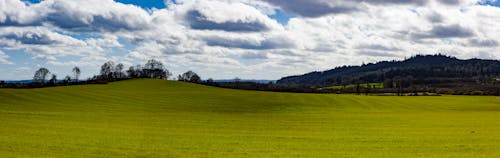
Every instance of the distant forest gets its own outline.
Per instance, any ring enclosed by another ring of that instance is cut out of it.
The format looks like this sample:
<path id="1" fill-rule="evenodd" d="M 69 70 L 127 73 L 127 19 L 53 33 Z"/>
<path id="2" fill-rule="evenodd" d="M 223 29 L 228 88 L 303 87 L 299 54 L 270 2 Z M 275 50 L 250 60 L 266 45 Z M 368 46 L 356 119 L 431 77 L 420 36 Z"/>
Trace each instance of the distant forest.
<path id="1" fill-rule="evenodd" d="M 456 58 L 437 54 L 439 55 L 418 55 L 402 61 L 385 61 L 374 63 L 364 64 L 360 66 L 344 66 L 321 72 L 313 72 L 302 75 L 285 77 L 277 81 L 277 84 L 290 85 L 307 85 L 313 87 L 319 87 L 338 86 L 330 91 L 341 92 L 353 92 L 358 93 L 369 90 L 381 92 L 403 92 L 428 92 L 450 94 L 494 94 L 498 96 L 500 83 L 500 61 L 496 60 L 487 60 L 477 59 L 461 60 Z M 379 88 L 368 89 L 363 84 L 384 84 Z M 352 88 L 343 89 L 338 87 L 347 86 Z"/>
<path id="2" fill-rule="evenodd" d="M 216 82 L 212 79 L 203 80 L 199 75 L 192 71 L 188 71 L 175 77 L 175 80 L 227 88 L 268 91 L 309 93 L 348 93 L 374 95 L 437 95 L 444 94 L 467 95 L 500 95 L 500 61 L 476 59 L 463 60 L 438 54 L 439 55 L 418 55 L 402 61 L 384 61 L 376 63 L 364 64 L 360 66 L 343 66 L 320 72 L 313 72 L 302 75 L 285 77 L 276 82 L 262 83 L 250 82 L 238 79 L 221 82 Z M 100 74 L 84 80 L 79 80 L 80 70 L 77 66 L 72 69 L 72 75 L 65 76 L 62 80 L 57 80 L 57 75 L 53 74 L 46 68 L 41 68 L 35 72 L 32 83 L 7 83 L 0 80 L 0 88 L 33 88 L 53 86 L 61 86 L 87 84 L 104 84 L 110 82 L 136 78 L 172 79 L 173 74 L 160 61 L 152 59 L 145 64 L 132 66 L 125 70 L 123 64 L 115 64 L 112 60 L 101 65 Z"/>

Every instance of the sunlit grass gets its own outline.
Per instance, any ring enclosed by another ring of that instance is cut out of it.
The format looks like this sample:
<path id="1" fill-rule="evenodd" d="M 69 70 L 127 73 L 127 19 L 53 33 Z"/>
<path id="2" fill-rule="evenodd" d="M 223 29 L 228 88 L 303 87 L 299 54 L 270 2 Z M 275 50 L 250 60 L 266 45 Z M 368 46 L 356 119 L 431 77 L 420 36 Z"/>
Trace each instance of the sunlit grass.
<path id="1" fill-rule="evenodd" d="M 347 85 L 341 85 L 325 87 L 318 89 L 321 90 L 327 90 L 331 89 L 334 90 L 351 89 L 356 89 L 358 85 L 354 84 L 351 84 Z M 361 88 L 380 89 L 384 88 L 384 84 L 382 83 L 366 83 L 362 84 L 359 84 L 360 89 Z"/>
<path id="2" fill-rule="evenodd" d="M 32 89 L 0 89 L 0 157 L 468 157 L 500 157 L 500 98 L 492 97 L 458 96 L 409 97 L 279 93 L 223 89 L 179 82 L 156 80 L 132 80 L 102 85 L 93 85 Z"/>

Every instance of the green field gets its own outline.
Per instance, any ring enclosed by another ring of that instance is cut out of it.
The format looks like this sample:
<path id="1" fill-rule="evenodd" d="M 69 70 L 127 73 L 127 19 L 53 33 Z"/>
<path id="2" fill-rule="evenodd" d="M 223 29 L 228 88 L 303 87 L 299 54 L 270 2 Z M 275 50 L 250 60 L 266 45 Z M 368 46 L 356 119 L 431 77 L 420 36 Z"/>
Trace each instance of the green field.
<path id="1" fill-rule="evenodd" d="M 232 157 L 254 157 L 258 158 L 273 157 L 461 157 L 500 157 L 500 98 L 494 97 L 458 96 L 409 97 L 279 93 L 223 89 L 180 82 L 144 79 L 116 82 L 105 85 L 93 85 L 32 89 L 0 89 L 0 157 L 171 157 L 175 158 L 194 157 Z"/>
<path id="2" fill-rule="evenodd" d="M 326 90 L 331 89 L 335 90 L 350 89 L 354 89 L 358 86 L 354 84 L 349 84 L 351 85 L 341 85 L 325 87 L 318 89 L 321 90 Z M 384 88 L 384 84 L 382 83 L 365 83 L 363 84 L 359 84 L 360 88 L 380 89 Z"/>

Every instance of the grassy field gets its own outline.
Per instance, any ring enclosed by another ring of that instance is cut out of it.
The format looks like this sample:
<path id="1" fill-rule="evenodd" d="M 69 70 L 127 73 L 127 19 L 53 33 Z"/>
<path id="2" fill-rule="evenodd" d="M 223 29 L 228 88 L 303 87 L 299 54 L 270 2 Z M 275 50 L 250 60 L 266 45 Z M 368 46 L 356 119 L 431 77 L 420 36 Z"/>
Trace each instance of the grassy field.
<path id="1" fill-rule="evenodd" d="M 350 89 L 354 89 L 358 86 L 354 84 L 349 84 L 351 85 L 345 85 L 333 86 L 320 88 L 320 90 L 326 90 L 331 89 L 335 90 Z M 363 83 L 365 84 L 360 84 L 360 87 L 363 88 L 380 89 L 384 88 L 384 84 L 382 83 Z"/>
<path id="2" fill-rule="evenodd" d="M 500 157 L 500 98 L 494 97 L 456 96 L 422 97 L 371 96 L 279 93 L 223 89 L 179 82 L 156 80 L 130 80 L 103 85 L 93 85 L 32 89 L 0 89 L 0 157 L 179 157 L 255 157 L 259 158 L 270 157 L 416 157 Z"/>

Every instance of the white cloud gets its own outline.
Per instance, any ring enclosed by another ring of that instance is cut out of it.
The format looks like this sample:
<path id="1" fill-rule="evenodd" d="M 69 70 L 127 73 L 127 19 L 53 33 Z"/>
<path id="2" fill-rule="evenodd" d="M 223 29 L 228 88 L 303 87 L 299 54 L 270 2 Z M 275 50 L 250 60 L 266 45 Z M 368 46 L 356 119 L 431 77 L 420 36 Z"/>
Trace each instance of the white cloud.
<path id="1" fill-rule="evenodd" d="M 210 0 L 205 0 L 201 1 L 194 1 L 194 4 L 188 4 L 193 6 L 187 10 L 185 17 L 190 27 L 194 29 L 211 30 L 240 31 L 247 31 L 251 32 L 262 31 L 266 31 L 280 28 L 280 25 L 275 21 L 270 19 L 264 14 L 257 9 L 250 5 L 244 4 L 245 3 L 229 2 L 230 3 Z"/>
<path id="2" fill-rule="evenodd" d="M 69 46 L 73 46 L 84 45 L 85 43 L 77 39 L 64 35 L 54 32 L 46 28 L 42 27 L 4 27 L 0 29 L 0 45 L 8 46 L 13 47 L 25 45 L 50 45 Z"/>
<path id="3" fill-rule="evenodd" d="M 0 25 L 5 25 L 16 26 L 23 25 L 34 26 L 51 25 L 73 31 L 112 31 L 133 30 L 144 29 L 149 26 L 149 14 L 144 10 L 139 7 L 115 2 L 112 0 L 93 0 L 77 1 L 55 0 L 46 0 L 36 4 L 25 3 L 18 0 L 0 0 L 1 7 L 0 16 Z"/>
<path id="4" fill-rule="evenodd" d="M 188 0 L 166 1 L 169 6 L 165 9 L 144 10 L 136 6 L 123 4 L 108 0 L 73 1 L 59 0 L 46 0 L 37 4 L 27 4 L 18 0 L 0 0 L 0 45 L 2 49 L 21 50 L 29 54 L 35 59 L 41 59 L 54 66 L 78 65 L 94 66 L 109 60 L 121 60 L 128 64 L 136 64 L 150 58 L 159 58 L 178 73 L 192 69 L 204 76 L 216 78 L 232 78 L 238 76 L 245 78 L 278 78 L 282 76 L 332 68 L 339 65 L 397 59 L 421 53 L 426 54 L 443 53 L 461 58 L 484 57 L 500 59 L 499 47 L 500 27 L 500 7 L 477 5 L 478 0 L 410 0 L 406 1 L 384 0 L 369 1 L 365 0 L 343 1 L 309 0 L 276 1 L 272 0 L 261 1 L 245 0 Z M 278 7 L 297 16 L 284 25 L 269 17 Z M 118 56 L 115 52 L 119 48 L 123 53 Z M 83 34 L 92 36 L 83 38 L 78 36 Z M 63 57 L 72 57 L 71 61 Z"/>
<path id="5" fill-rule="evenodd" d="M 0 63 L 7 64 L 14 64 L 6 59 L 10 58 L 9 57 L 9 56 L 2 51 L 0 49 Z"/>
<path id="6" fill-rule="evenodd" d="M 144 60 L 148 59 L 148 57 L 144 54 L 140 53 L 136 51 L 133 51 L 129 52 L 127 56 L 135 59 Z"/>
<path id="7" fill-rule="evenodd" d="M 45 7 L 41 5 L 35 5 L 31 7 L 26 5 L 27 4 L 23 2 L 18 0 L 1 0 L 0 3 L 0 26 L 3 25 L 13 25 L 17 26 L 22 25 L 26 25 L 41 24 L 41 20 L 44 15 L 47 11 Z"/>

